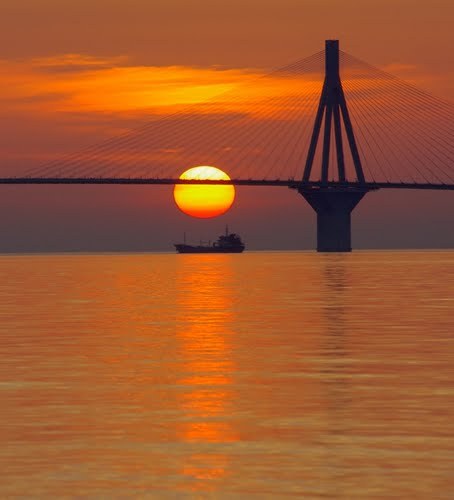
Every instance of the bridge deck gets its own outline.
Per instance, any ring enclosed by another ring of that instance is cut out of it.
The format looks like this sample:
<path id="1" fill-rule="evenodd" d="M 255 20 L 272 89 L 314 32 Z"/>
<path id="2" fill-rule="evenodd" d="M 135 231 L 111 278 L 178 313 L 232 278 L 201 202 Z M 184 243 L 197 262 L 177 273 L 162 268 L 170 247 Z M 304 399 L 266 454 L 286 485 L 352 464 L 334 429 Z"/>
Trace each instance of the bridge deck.
<path id="1" fill-rule="evenodd" d="M 353 190 L 369 191 L 381 189 L 406 189 L 429 190 L 454 190 L 454 184 L 407 183 L 379 182 L 366 182 L 362 183 L 346 182 L 298 181 L 291 179 L 285 180 L 233 179 L 229 181 L 213 180 L 194 180 L 171 178 L 100 178 L 47 177 L 12 177 L 10 178 L 0 178 L 0 184 L 7 185 L 164 185 L 187 184 L 219 185 L 228 184 L 239 186 L 279 186 L 294 189 L 327 189 L 352 191 Z"/>

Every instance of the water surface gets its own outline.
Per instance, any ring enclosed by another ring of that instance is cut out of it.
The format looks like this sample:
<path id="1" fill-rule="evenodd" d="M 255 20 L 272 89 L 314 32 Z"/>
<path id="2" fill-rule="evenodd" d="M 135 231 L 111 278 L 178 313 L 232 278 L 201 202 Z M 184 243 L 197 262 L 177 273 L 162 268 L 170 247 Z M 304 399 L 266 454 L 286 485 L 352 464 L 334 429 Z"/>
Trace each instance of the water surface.
<path id="1" fill-rule="evenodd" d="M 454 252 L 359 252 L 349 255 L 321 255 L 299 252 L 247 253 L 240 255 L 53 255 L 0 257 L 0 497 L 5 498 L 277 498 L 291 496 L 309 498 L 454 498 Z"/>

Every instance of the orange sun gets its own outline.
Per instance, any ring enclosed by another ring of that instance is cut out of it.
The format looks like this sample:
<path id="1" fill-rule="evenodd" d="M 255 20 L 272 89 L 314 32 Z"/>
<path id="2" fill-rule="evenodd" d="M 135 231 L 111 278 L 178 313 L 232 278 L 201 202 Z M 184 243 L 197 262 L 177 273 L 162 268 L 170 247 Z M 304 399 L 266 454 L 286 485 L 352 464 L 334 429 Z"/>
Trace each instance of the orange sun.
<path id="1" fill-rule="evenodd" d="M 235 190 L 233 185 L 202 185 L 176 184 L 174 190 L 174 199 L 179 209 L 186 214 L 194 217 L 203 218 L 215 217 L 221 215 L 227 211 L 233 203 L 235 196 Z M 209 166 L 198 166 L 186 170 L 180 177 L 180 179 L 217 180 L 230 180 L 229 176 L 224 172 L 217 168 Z"/>

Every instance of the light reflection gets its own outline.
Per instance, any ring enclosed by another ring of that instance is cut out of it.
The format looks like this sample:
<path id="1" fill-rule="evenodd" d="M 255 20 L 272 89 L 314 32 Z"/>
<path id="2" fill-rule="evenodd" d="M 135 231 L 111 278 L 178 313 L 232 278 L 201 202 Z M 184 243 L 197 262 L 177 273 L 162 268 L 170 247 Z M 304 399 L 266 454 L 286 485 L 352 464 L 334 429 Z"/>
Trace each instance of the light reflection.
<path id="1" fill-rule="evenodd" d="M 346 410 L 351 402 L 351 398 L 348 388 L 349 362 L 347 348 L 349 344 L 347 319 L 349 315 L 348 307 L 350 303 L 348 295 L 349 283 L 349 266 L 350 262 L 349 256 L 341 255 L 325 255 L 322 269 L 325 288 L 323 295 L 323 304 L 322 309 L 325 322 L 325 330 L 322 347 L 326 362 L 323 371 L 325 376 L 321 379 L 325 383 L 326 391 L 327 405 L 332 432 L 339 432 L 343 430 L 342 415 Z"/>
<path id="2" fill-rule="evenodd" d="M 229 443 L 238 441 L 239 437 L 229 418 L 233 404 L 232 376 L 236 369 L 232 356 L 232 341 L 234 318 L 233 308 L 231 256 L 221 255 L 190 255 L 181 257 L 177 277 L 180 287 L 177 300 L 178 320 L 179 330 L 177 334 L 184 366 L 182 370 L 185 376 L 178 382 L 186 389 L 179 395 L 183 418 L 179 431 L 181 440 L 188 443 L 198 443 L 197 452 L 190 455 L 183 467 L 182 474 L 197 481 L 190 486 L 195 490 L 214 488 L 213 483 L 207 483 L 204 479 L 220 479 L 228 474 L 228 456 L 218 452 L 208 453 L 204 451 L 203 443 Z"/>

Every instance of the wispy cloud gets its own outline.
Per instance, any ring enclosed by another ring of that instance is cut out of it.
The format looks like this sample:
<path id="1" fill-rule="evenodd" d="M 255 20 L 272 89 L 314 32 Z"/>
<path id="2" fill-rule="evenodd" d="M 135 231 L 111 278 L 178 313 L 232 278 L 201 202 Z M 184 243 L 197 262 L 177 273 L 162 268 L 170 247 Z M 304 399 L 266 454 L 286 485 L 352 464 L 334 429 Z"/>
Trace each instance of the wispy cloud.
<path id="1" fill-rule="evenodd" d="M 264 75 L 257 69 L 224 69 L 213 67 L 157 66 L 144 66 L 130 65 L 125 57 L 103 58 L 74 54 L 18 61 L 0 61 L 1 98 L 3 107 L 43 113 L 113 113 L 128 114 L 153 113 L 160 114 L 177 110 L 183 106 L 204 102 L 223 95 L 219 100 L 224 102 L 223 112 L 251 109 L 251 103 L 267 100 L 269 110 L 274 107 L 286 107 L 285 96 L 295 91 L 294 81 L 290 86 L 287 76 L 278 74 L 257 83 L 257 79 Z M 314 83 L 308 74 L 305 83 L 309 93 Z M 256 81 L 248 87 L 240 84 Z M 238 88 L 238 95 L 228 93 Z M 205 106 L 200 112 L 210 112 Z"/>
<path id="2" fill-rule="evenodd" d="M 36 70 L 46 72 L 59 74 L 67 72 L 74 73 L 78 73 L 90 71 L 98 71 L 120 66 L 127 64 L 128 58 L 125 56 L 112 57 L 108 58 L 103 58 L 80 54 L 65 54 L 52 57 L 35 58 L 31 60 L 31 66 Z"/>
<path id="3" fill-rule="evenodd" d="M 78 112 L 122 113 L 148 111 L 164 107 L 185 105 L 202 101 L 231 89 L 246 77 L 253 77 L 256 72 L 242 69 L 221 70 L 214 68 L 197 68 L 176 66 L 158 67 L 128 65 L 126 58 L 105 59 L 73 54 L 56 57 L 17 61 L 0 60 L 1 95 L 2 105 L 11 109 L 26 107 L 31 112 Z"/>

